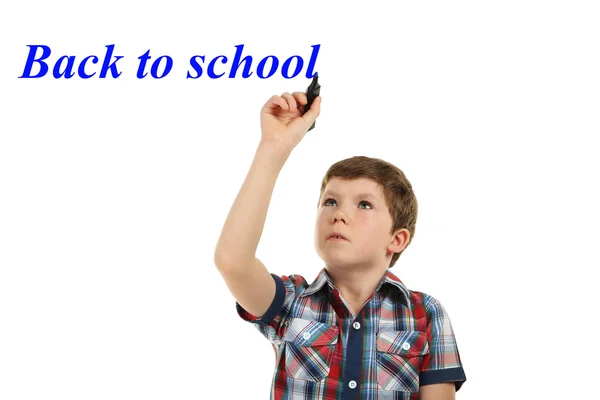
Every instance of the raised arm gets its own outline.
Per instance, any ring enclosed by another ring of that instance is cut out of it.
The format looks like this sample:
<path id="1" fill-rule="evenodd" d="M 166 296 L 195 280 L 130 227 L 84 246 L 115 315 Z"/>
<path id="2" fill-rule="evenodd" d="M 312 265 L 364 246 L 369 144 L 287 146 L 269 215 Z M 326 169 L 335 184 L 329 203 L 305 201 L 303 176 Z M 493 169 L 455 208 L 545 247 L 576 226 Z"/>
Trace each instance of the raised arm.
<path id="1" fill-rule="evenodd" d="M 261 126 L 262 136 L 249 171 L 226 219 L 215 249 L 214 262 L 234 297 L 245 310 L 258 317 L 264 314 L 273 300 L 275 293 L 275 282 L 262 262 L 256 258 L 256 252 L 262 233 L 269 205 L 277 178 L 282 168 L 292 151 L 305 135 L 308 129 L 320 114 L 320 96 L 313 103 L 310 110 L 303 114 L 302 106 L 307 103 L 305 94 L 300 92 L 290 94 L 286 92 L 280 96 L 272 96 L 261 110 Z"/>

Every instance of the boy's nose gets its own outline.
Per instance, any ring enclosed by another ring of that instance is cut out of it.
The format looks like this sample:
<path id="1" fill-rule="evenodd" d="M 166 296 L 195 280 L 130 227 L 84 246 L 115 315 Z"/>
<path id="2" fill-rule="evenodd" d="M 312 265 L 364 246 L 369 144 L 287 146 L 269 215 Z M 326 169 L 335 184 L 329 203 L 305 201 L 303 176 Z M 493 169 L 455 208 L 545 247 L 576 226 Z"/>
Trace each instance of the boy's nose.
<path id="1" fill-rule="evenodd" d="M 333 215 L 332 219 L 332 223 L 334 223 L 340 221 L 347 223 L 347 217 L 338 209 Z"/>

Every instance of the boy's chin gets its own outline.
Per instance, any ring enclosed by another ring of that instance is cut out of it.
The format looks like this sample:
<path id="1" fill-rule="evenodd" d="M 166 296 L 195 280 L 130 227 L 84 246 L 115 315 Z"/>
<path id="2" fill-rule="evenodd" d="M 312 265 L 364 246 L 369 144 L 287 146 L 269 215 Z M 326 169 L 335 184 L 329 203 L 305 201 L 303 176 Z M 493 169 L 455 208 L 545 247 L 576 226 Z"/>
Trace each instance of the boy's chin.
<path id="1" fill-rule="evenodd" d="M 318 254 L 321 259 L 326 262 L 333 263 L 347 263 L 352 261 L 353 259 L 352 255 L 347 251 L 339 251 L 335 248 L 332 252 L 332 249 L 323 249 Z"/>
<path id="2" fill-rule="evenodd" d="M 361 263 L 357 263 L 357 260 L 346 256 L 335 256 L 329 255 L 326 257 L 322 258 L 326 265 L 332 268 L 341 269 L 350 269 L 355 267 Z"/>
<path id="3" fill-rule="evenodd" d="M 371 259 L 359 259 L 347 255 L 340 255 L 336 254 L 334 255 L 325 253 L 325 255 L 320 257 L 323 261 L 326 267 L 338 270 L 354 270 L 359 269 L 364 272 L 370 269 L 376 268 L 376 266 L 381 264 Z"/>

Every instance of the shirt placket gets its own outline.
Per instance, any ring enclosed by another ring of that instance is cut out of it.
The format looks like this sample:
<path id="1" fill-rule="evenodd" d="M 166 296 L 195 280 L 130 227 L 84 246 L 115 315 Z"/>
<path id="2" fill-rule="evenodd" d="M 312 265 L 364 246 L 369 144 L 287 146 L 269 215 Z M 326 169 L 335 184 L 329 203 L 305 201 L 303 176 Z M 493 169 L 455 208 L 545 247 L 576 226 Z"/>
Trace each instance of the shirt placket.
<path id="1" fill-rule="evenodd" d="M 361 368 L 363 361 L 363 343 L 364 328 L 363 317 L 365 304 L 358 313 L 354 318 L 336 288 L 331 293 L 331 302 L 341 324 L 341 331 L 343 346 L 343 353 L 340 384 L 343 388 L 342 400 L 359 400 L 361 379 L 360 378 Z"/>

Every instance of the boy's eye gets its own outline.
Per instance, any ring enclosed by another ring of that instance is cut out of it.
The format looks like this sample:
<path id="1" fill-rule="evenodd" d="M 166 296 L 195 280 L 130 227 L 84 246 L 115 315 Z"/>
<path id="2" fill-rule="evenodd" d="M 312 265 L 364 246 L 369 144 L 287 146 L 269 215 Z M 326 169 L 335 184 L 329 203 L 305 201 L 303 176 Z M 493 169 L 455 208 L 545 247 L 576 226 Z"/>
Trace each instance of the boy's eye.
<path id="1" fill-rule="evenodd" d="M 335 200 L 330 198 L 331 199 L 326 199 L 323 203 L 323 205 L 329 205 L 327 204 L 331 201 L 335 202 Z"/>
<path id="2" fill-rule="evenodd" d="M 371 204 L 369 202 L 365 201 L 361 201 L 360 204 L 365 204 L 370 208 L 372 208 Z"/>

